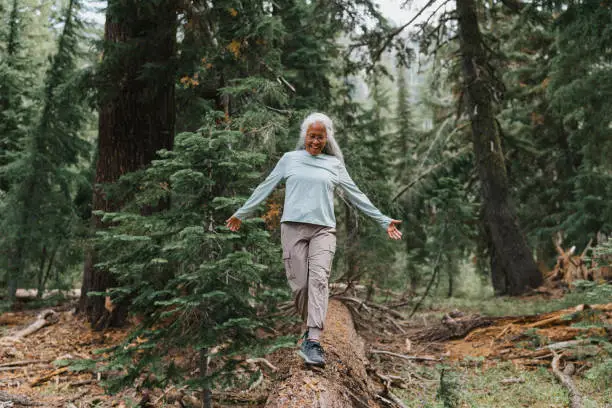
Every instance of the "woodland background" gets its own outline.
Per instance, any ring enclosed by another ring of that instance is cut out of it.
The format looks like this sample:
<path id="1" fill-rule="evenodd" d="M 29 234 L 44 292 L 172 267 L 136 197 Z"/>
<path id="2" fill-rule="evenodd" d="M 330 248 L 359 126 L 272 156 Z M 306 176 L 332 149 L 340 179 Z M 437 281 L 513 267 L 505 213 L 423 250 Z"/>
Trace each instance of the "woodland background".
<path id="1" fill-rule="evenodd" d="M 290 298 L 280 258 L 280 220 L 284 190 L 278 189 L 239 233 L 230 233 L 223 224 L 287 150 L 294 150 L 301 120 L 312 111 L 326 112 L 335 119 L 337 137 L 353 179 L 383 213 L 402 220 L 403 241 L 388 241 L 379 227 L 338 198 L 336 203 L 339 237 L 332 278 L 335 286 L 372 302 L 388 302 L 390 297 L 409 310 L 490 300 L 475 309 L 497 308 L 492 314 L 507 314 L 539 287 L 551 287 L 551 271 L 571 246 L 590 271 L 610 264 L 612 219 L 612 3 L 608 1 L 429 0 L 414 12 L 421 20 L 396 27 L 383 16 L 372 0 L 199 1 L 177 0 L 110 0 L 103 11 L 82 0 L 0 0 L 0 310 L 9 312 L 59 302 L 63 292 L 81 287 L 76 313 L 96 331 L 129 325 L 124 347 L 115 347 L 105 358 L 107 370 L 122 369 L 108 380 L 111 391 L 132 383 L 148 370 L 157 374 L 152 387 L 178 383 L 205 390 L 204 401 L 215 387 L 236 377 L 236 355 L 265 355 L 295 342 L 291 332 L 265 337 L 261 331 L 296 320 L 283 310 Z M 608 272 L 577 275 L 578 282 L 556 281 L 554 289 L 573 290 L 571 300 L 528 311 L 518 308 L 517 315 L 581 303 L 610 302 L 611 291 L 605 281 Z M 168 361 L 167 350 L 189 350 L 199 358 L 199 375 L 185 377 L 181 367 Z M 612 367 L 609 347 L 603 357 L 603 379 Z M 18 295 L 21 288 L 34 289 L 26 306 Z M 91 20 L 92 13 L 105 14 L 105 27 Z"/>

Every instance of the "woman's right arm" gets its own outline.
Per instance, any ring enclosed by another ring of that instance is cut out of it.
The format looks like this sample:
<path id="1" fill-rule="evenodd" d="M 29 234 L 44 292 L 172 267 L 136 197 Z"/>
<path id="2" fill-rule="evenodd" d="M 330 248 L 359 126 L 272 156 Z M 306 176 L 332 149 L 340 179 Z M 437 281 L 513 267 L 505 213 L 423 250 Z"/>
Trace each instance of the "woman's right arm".
<path id="1" fill-rule="evenodd" d="M 265 200 L 278 184 L 280 182 L 285 178 L 285 170 L 287 159 L 287 154 L 284 154 L 273 170 L 268 176 L 253 192 L 249 198 L 242 207 L 235 212 L 228 222 L 234 218 L 240 221 L 248 217 L 263 200 Z"/>

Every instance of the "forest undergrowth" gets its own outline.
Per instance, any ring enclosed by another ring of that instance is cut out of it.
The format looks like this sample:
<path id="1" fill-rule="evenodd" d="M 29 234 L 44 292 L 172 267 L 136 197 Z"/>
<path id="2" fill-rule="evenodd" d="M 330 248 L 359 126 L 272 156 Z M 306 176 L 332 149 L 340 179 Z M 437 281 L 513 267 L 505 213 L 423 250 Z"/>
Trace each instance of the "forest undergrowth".
<path id="1" fill-rule="evenodd" d="M 351 310 L 358 332 L 364 339 L 369 379 L 380 399 L 375 402 L 383 406 L 432 407 L 566 407 L 570 398 L 567 389 L 559 382 L 550 365 L 557 355 L 566 373 L 570 372 L 584 407 L 608 407 L 612 398 L 612 346 L 611 342 L 612 304 L 608 303 L 610 286 L 584 283 L 571 293 L 553 299 L 541 294 L 516 299 L 496 298 L 431 298 L 411 318 L 407 318 L 414 303 L 400 299 L 399 294 L 388 292 L 375 298 L 387 298 L 387 303 L 364 301 L 359 293 L 334 295 Z M 23 305 L 23 310 L 1 314 L 0 320 L 0 402 L 9 395 L 23 397 L 20 401 L 54 407 L 158 407 L 200 406 L 199 394 L 169 385 L 164 390 L 147 387 L 149 373 L 144 373 L 135 384 L 113 395 L 105 391 L 105 381 L 117 373 L 118 367 L 102 369 L 94 362 L 104 357 L 109 347 L 120 345 L 131 328 L 92 331 L 84 320 L 73 315 L 71 301 L 48 300 L 44 308 Z M 293 348 L 282 348 L 260 359 L 246 359 L 236 367 L 237 379 L 233 386 L 219 387 L 213 391 L 214 406 L 264 406 L 266 400 L 300 364 Z M 19 331 L 35 322 L 43 310 L 54 310 L 45 326 L 29 335 L 17 339 Z M 192 365 L 197 372 L 197 353 L 188 351 L 171 352 L 167 354 L 180 365 Z M 299 336 L 301 326 L 297 323 L 275 328 L 283 335 Z M 312 382 L 304 385 L 315 389 L 328 373 L 310 371 Z"/>

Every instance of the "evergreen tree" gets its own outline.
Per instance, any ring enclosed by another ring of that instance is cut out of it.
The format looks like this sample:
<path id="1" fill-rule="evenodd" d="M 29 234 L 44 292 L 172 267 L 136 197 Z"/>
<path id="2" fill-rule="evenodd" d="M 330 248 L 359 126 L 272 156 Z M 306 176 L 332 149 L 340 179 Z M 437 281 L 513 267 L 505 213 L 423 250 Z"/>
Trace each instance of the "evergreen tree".
<path id="1" fill-rule="evenodd" d="M 13 0 L 8 15 L 7 31 L 3 35 L 6 39 L 2 51 L 0 63 L 0 166 L 5 166 L 14 160 L 18 150 L 19 142 L 24 136 L 24 127 L 30 112 L 26 112 L 21 98 L 24 78 L 23 71 L 27 72 L 26 68 L 27 62 L 23 57 L 21 37 L 23 28 L 22 23 L 23 19 L 20 14 L 20 5 L 18 0 Z M 11 184 L 3 170 L 0 174 L 0 190 L 6 192 Z"/>
<path id="2" fill-rule="evenodd" d="M 572 193 L 562 201 L 563 214 L 560 226 L 571 241 L 583 246 L 600 231 L 608 234 L 612 229 L 612 136 L 609 114 L 612 104 L 609 96 L 612 92 L 612 53 L 609 47 L 612 35 L 609 29 L 612 22 L 609 3 L 585 2 L 571 2 L 556 21 L 558 52 L 552 62 L 550 83 L 548 90 L 551 108 L 559 122 L 563 125 L 562 134 L 566 135 L 566 143 L 573 156 L 572 169 L 575 173 L 571 179 Z"/>
<path id="3" fill-rule="evenodd" d="M 8 254 L 9 300 L 14 300 L 17 283 L 32 278 L 28 266 L 38 266 L 35 277 L 40 296 L 54 264 L 70 249 L 65 247 L 66 241 L 71 235 L 74 217 L 71 194 L 75 176 L 71 169 L 84 157 L 88 157 L 88 145 L 79 138 L 79 132 L 88 112 L 82 108 L 83 96 L 79 82 L 75 80 L 76 64 L 79 54 L 80 23 L 76 16 L 80 6 L 77 0 L 70 0 L 65 11 L 62 33 L 58 39 L 57 52 L 45 77 L 45 85 L 41 100 L 42 108 L 36 124 L 23 139 L 24 147 L 18 159 L 3 168 L 11 184 L 7 197 L 2 229 L 7 232 L 2 243 Z"/>
<path id="4" fill-rule="evenodd" d="M 116 182 L 121 175 L 146 167 L 154 158 L 157 151 L 163 148 L 171 148 L 174 135 L 175 111 L 174 91 L 177 18 L 178 2 L 174 0 L 155 2 L 133 0 L 128 2 L 110 1 L 108 5 L 105 31 L 104 60 L 99 73 L 100 110 L 94 197 L 92 207 L 94 211 L 114 211 L 119 209 L 124 198 L 110 196 L 101 185 Z M 90 250 L 86 256 L 83 278 L 82 293 L 79 308 L 85 314 L 95 328 L 122 325 L 127 315 L 127 304 L 119 304 L 111 311 L 105 308 L 105 299 L 101 296 L 89 296 L 90 292 L 102 292 L 116 285 L 113 276 L 108 270 L 96 268 L 95 252 Z M 141 209 L 145 213 L 150 213 L 164 203 Z M 94 216 L 94 228 L 101 228 L 99 217 Z"/>
<path id="5" fill-rule="evenodd" d="M 248 219 L 240 233 L 230 233 L 224 226 L 224 222 L 245 199 L 261 175 L 256 169 L 267 161 L 266 155 L 251 150 L 246 135 L 238 130 L 239 125 L 221 120 L 225 114 L 218 112 L 211 115 L 200 130 L 177 135 L 173 151 L 160 151 L 160 158 L 144 171 L 125 175 L 119 184 L 128 187 L 138 185 L 138 193 L 117 213 L 99 213 L 111 227 L 99 234 L 99 255 L 105 269 L 113 270 L 119 286 L 111 290 L 111 296 L 118 301 L 123 297 L 130 297 L 130 312 L 142 316 L 141 323 L 130 335 L 123 346 L 116 348 L 111 364 L 123 366 L 127 374 L 119 380 L 124 384 L 131 384 L 147 370 L 156 374 L 151 386 L 185 385 L 205 391 L 205 400 L 216 383 L 231 381 L 231 372 L 240 361 L 265 351 L 265 341 L 255 336 L 255 329 L 269 325 L 264 317 L 274 310 L 279 300 L 287 300 L 289 296 L 281 268 L 279 246 L 272 244 L 261 219 Z M 186 375 L 194 367 L 175 363 L 169 358 L 186 350 L 194 350 L 200 353 L 199 375 L 191 379 Z M 144 206 L 154 206 L 161 201 L 170 203 L 168 207 L 144 217 L 140 210 Z M 287 120 L 281 115 L 273 114 L 267 118 L 283 127 Z M 281 338 L 274 341 L 280 344 L 287 341 Z"/>
<path id="6" fill-rule="evenodd" d="M 547 90 L 551 77 L 551 61 L 557 53 L 555 33 L 552 24 L 552 14 L 545 9 L 536 12 L 535 16 L 530 13 L 517 14 L 508 12 L 505 7 L 492 8 L 496 20 L 494 35 L 500 39 L 497 45 L 499 55 L 498 70 L 504 73 L 502 78 L 507 87 L 498 119 L 503 130 L 503 144 L 511 187 L 516 192 L 518 217 L 534 249 L 540 269 L 555 259 L 557 255 L 551 242 L 551 237 L 558 232 L 565 216 L 561 204 L 573 196 L 571 182 L 576 169 L 575 160 L 580 159 L 567 143 L 567 133 L 551 108 Z"/>
<path id="7" fill-rule="evenodd" d="M 457 0 L 457 6 L 460 48 L 462 55 L 462 68 L 466 83 L 465 96 L 466 109 L 471 120 L 474 150 L 481 187 L 485 218 L 492 246 L 491 257 L 491 269 L 493 285 L 497 293 L 507 293 L 513 295 L 524 293 L 528 288 L 540 286 L 542 278 L 536 266 L 524 236 L 519 227 L 518 220 L 511 202 L 508 180 L 494 107 L 496 79 L 492 67 L 488 64 L 486 52 L 478 25 L 478 21 L 474 0 Z"/>
<path id="8" fill-rule="evenodd" d="M 420 140 L 420 136 L 413 122 L 413 113 L 411 107 L 409 91 L 406 81 L 405 70 L 403 66 L 398 65 L 396 70 L 397 86 L 397 101 L 395 114 L 393 118 L 394 131 L 391 136 L 390 143 L 390 149 L 393 166 L 393 185 L 400 189 L 404 189 L 411 182 L 411 178 L 415 177 L 417 150 Z M 425 249 L 426 237 L 422 222 L 424 218 L 421 212 L 423 205 L 422 200 L 411 200 L 415 195 L 400 194 L 398 204 L 403 209 L 402 214 L 405 225 L 409 226 L 404 232 L 403 239 L 406 246 L 406 253 L 408 257 L 406 264 L 406 273 L 410 289 L 414 293 L 420 280 L 419 265 L 425 262 Z"/>

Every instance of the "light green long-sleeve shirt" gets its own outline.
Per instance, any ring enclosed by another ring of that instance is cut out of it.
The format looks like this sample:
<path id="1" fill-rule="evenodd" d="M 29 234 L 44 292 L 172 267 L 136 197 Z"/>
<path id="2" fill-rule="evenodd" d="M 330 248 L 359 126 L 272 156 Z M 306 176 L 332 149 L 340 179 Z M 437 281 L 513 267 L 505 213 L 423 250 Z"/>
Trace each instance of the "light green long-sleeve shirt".
<path id="1" fill-rule="evenodd" d="M 241 220 L 247 217 L 273 190 L 281 181 L 285 181 L 286 189 L 283 214 L 280 222 L 300 222 L 332 227 L 336 226 L 333 195 L 334 190 L 337 186 L 344 191 L 346 198 L 356 207 L 377 222 L 382 228 L 386 229 L 390 223 L 391 219 L 381 213 L 355 184 L 349 175 L 343 163 L 334 156 L 323 154 L 314 156 L 304 150 L 298 150 L 285 153 L 269 175 L 254 191 L 248 200 L 234 215 Z"/>

